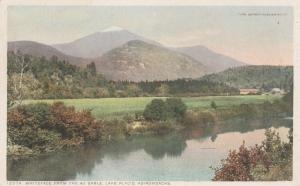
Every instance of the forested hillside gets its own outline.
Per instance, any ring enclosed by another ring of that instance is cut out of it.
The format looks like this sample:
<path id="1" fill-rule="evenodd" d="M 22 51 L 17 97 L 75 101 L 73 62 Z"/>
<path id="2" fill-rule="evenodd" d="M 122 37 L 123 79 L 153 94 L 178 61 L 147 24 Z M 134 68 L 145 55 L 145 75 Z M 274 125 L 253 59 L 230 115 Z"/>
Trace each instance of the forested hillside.
<path id="1" fill-rule="evenodd" d="M 20 53 L 8 52 L 8 90 L 12 96 L 18 97 L 19 96 L 30 99 L 47 98 L 70 98 L 83 97 L 86 92 L 86 88 L 89 87 L 105 86 L 107 82 L 102 76 L 96 73 L 95 64 L 93 63 L 89 64 L 86 68 L 82 68 L 72 65 L 65 61 L 60 61 L 55 55 L 49 59 L 43 57 L 34 57 Z"/>
<path id="2" fill-rule="evenodd" d="M 255 88 L 262 89 L 268 91 L 274 88 L 278 88 L 286 90 L 289 90 L 293 83 L 293 66 L 273 66 L 261 65 L 259 66 L 246 66 L 231 68 L 227 70 L 217 73 L 206 75 L 199 79 L 203 80 L 212 81 L 212 82 L 225 83 L 230 86 L 238 88 Z"/>
<path id="3" fill-rule="evenodd" d="M 142 82 L 116 81 L 110 81 L 105 79 L 101 74 L 97 74 L 95 64 L 92 62 L 83 68 L 73 65 L 72 65 L 65 61 L 61 61 L 56 57 L 54 56 L 48 59 L 41 57 L 35 57 L 20 53 L 8 52 L 8 86 L 9 98 L 14 100 L 31 99 L 48 99 L 71 98 L 90 98 L 113 97 L 153 96 L 169 96 L 176 95 L 189 96 L 210 95 L 237 94 L 238 90 L 230 87 L 222 83 L 215 83 L 204 80 L 181 79 L 170 81 L 156 81 L 150 82 L 146 81 Z"/>

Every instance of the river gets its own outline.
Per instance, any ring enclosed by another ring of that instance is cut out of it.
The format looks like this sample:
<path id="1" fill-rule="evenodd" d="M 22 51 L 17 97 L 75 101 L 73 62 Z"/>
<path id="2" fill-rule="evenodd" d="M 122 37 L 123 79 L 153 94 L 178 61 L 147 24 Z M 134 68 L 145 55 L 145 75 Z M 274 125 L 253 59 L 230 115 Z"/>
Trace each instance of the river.
<path id="1" fill-rule="evenodd" d="M 214 167 L 219 165 L 221 159 L 226 157 L 230 149 L 236 149 L 245 141 L 246 146 L 251 146 L 261 143 L 265 138 L 264 133 L 266 128 L 272 128 L 277 130 L 283 140 L 287 140 L 289 128 L 292 127 L 292 120 L 282 119 L 270 119 L 266 118 L 258 120 L 238 118 L 211 127 L 201 128 L 195 128 L 179 132 L 176 132 L 161 136 L 141 136 L 131 137 L 125 140 L 113 141 L 105 145 L 87 145 L 75 150 L 49 154 L 34 159 L 18 161 L 8 160 L 7 165 L 7 176 L 8 180 L 41 180 L 46 181 L 73 180 L 88 181 L 95 180 L 99 181 L 110 180 L 135 181 L 208 181 L 212 179 L 214 173 L 210 166 Z"/>

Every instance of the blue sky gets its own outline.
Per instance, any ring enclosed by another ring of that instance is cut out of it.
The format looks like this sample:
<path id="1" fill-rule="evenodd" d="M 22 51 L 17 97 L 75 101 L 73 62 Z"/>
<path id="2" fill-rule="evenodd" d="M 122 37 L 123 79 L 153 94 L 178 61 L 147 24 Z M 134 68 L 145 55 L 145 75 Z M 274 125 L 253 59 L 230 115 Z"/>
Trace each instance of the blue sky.
<path id="1" fill-rule="evenodd" d="M 165 6 L 161 7 L 157 6 L 100 6 L 96 7 L 86 6 L 70 6 L 66 7 L 52 6 L 12 6 L 8 8 L 8 41 L 23 40 L 30 40 L 50 44 L 69 42 L 92 33 L 100 31 L 111 26 L 117 26 L 122 27 L 143 36 L 157 41 L 168 46 L 182 46 L 203 45 L 214 50 L 251 64 L 268 64 L 281 65 L 292 64 L 293 44 L 293 12 L 291 7 L 226 7 L 222 6 L 218 7 L 198 6 Z"/>

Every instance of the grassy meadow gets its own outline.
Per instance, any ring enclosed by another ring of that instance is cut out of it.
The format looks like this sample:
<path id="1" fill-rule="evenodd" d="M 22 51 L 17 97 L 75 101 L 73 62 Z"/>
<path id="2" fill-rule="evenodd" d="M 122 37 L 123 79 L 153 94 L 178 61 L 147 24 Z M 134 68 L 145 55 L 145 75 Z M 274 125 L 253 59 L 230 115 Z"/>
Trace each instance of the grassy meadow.
<path id="1" fill-rule="evenodd" d="M 126 115 L 134 115 L 135 112 L 142 112 L 147 104 L 152 100 L 158 97 L 131 97 L 129 98 L 110 98 L 88 99 L 68 99 L 34 100 L 27 100 L 23 102 L 26 104 L 32 103 L 43 102 L 52 103 L 56 101 L 60 101 L 64 102 L 67 106 L 74 106 L 77 110 L 86 109 L 91 109 L 94 117 L 98 119 L 106 119 L 108 120 L 122 117 Z M 211 101 L 215 102 L 218 108 L 224 108 L 229 107 L 235 105 L 239 105 L 243 103 L 262 103 L 265 101 L 272 101 L 276 99 L 280 98 L 280 96 L 272 95 L 249 95 L 245 96 L 216 96 L 194 97 L 182 97 L 182 99 L 189 109 L 198 110 L 204 110 L 210 108 Z M 160 97 L 160 99 L 166 99 L 166 97 Z"/>

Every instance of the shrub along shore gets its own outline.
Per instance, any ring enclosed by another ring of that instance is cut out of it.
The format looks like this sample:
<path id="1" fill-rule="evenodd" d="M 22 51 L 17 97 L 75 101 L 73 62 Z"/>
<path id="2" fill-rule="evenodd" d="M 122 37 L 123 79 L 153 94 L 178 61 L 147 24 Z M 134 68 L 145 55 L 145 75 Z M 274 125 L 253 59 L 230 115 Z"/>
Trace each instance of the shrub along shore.
<path id="1" fill-rule="evenodd" d="M 282 140 L 277 132 L 270 129 L 265 130 L 265 134 L 266 138 L 261 144 L 257 144 L 252 147 L 246 147 L 244 142 L 242 146 L 239 147 L 239 149 L 230 151 L 227 158 L 220 161 L 220 166 L 211 168 L 216 172 L 212 180 L 215 181 L 291 181 L 293 176 L 293 167 L 292 163 L 293 157 L 293 131 L 291 127 L 288 136 L 288 142 L 282 141 Z"/>
<path id="2" fill-rule="evenodd" d="M 280 116 L 291 115 L 292 111 L 290 94 L 287 94 L 283 99 L 274 101 L 273 103 L 267 102 L 260 104 L 243 104 L 219 109 L 217 103 L 211 102 L 211 108 L 206 110 L 193 110 L 187 108 L 180 98 L 154 99 L 147 105 L 142 113 L 136 113 L 134 117 L 123 117 L 122 119 L 108 120 L 96 120 L 92 115 L 90 110 L 86 110 L 76 111 L 75 107 L 71 106 L 66 106 L 63 102 L 45 103 L 40 103 L 20 105 L 10 108 L 8 112 L 8 157 L 17 158 L 28 157 L 69 148 L 73 148 L 88 143 L 106 143 L 110 141 L 135 135 L 154 135 L 167 133 L 176 130 L 180 130 L 191 127 L 205 127 L 213 125 L 218 125 L 219 121 L 226 120 L 235 117 L 244 117 L 248 118 L 255 117 L 276 117 Z"/>

